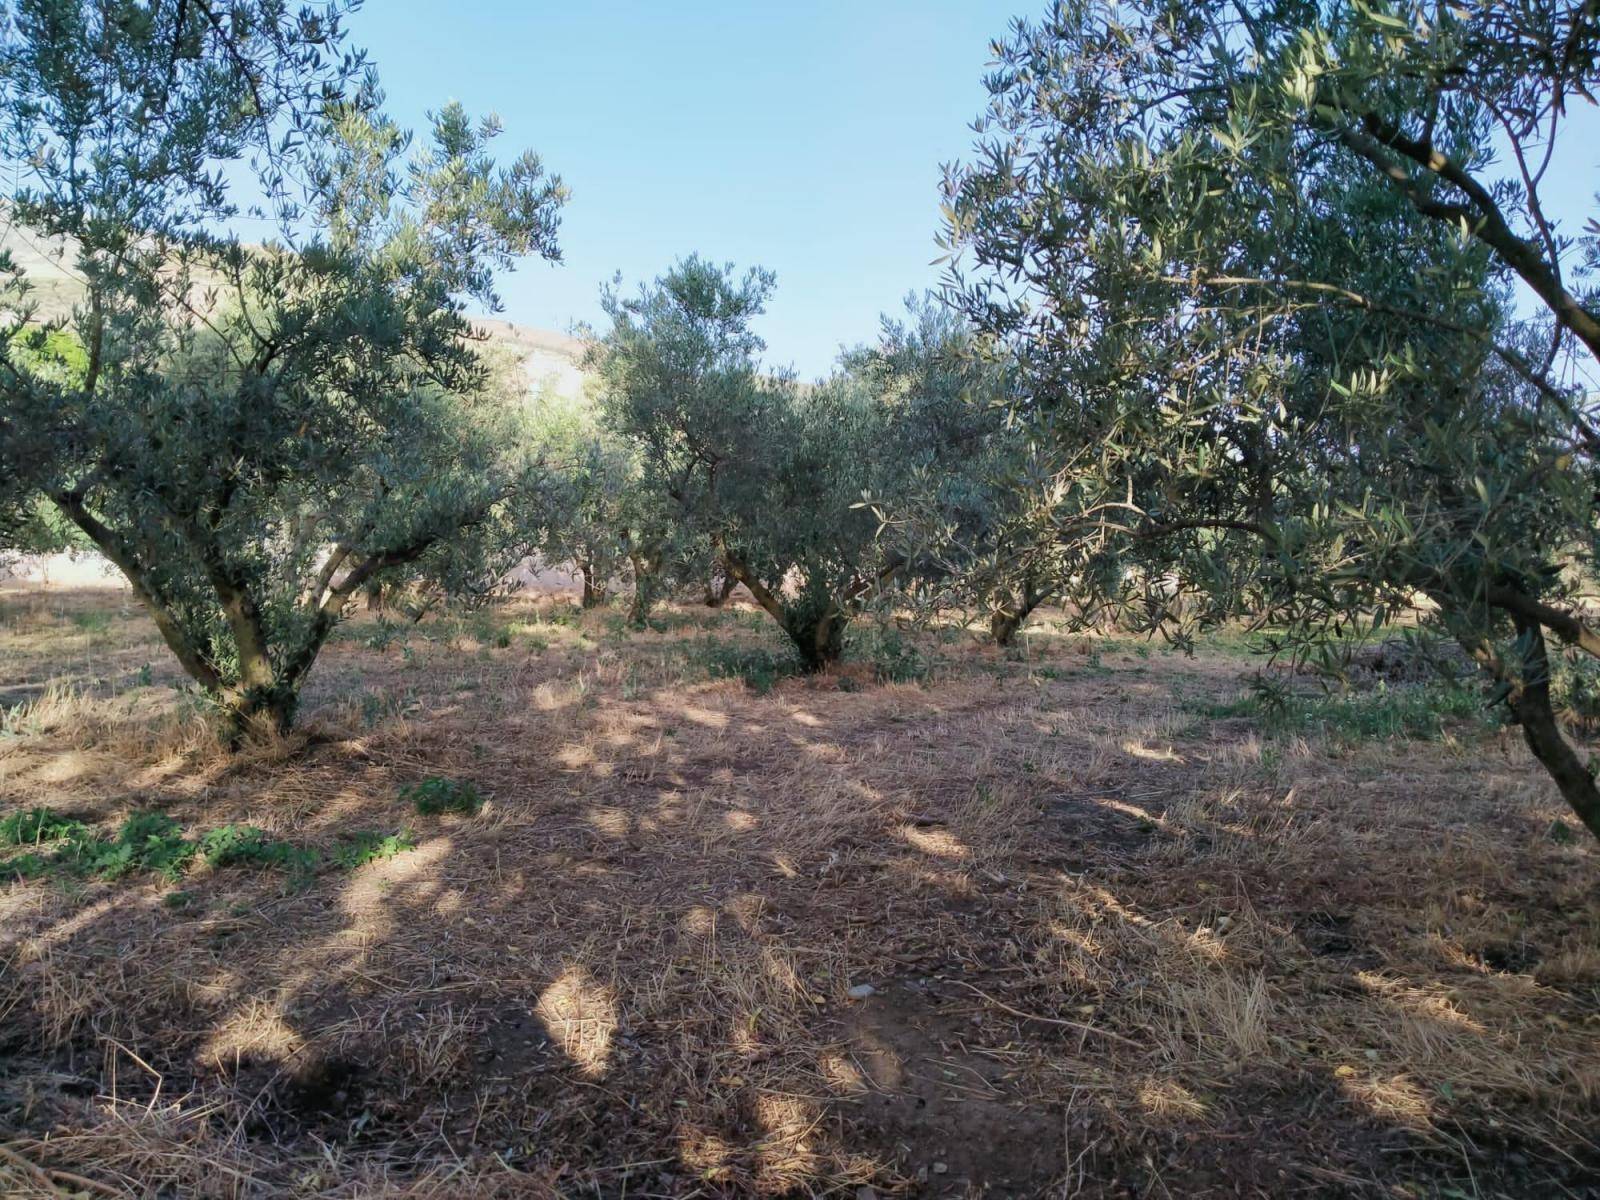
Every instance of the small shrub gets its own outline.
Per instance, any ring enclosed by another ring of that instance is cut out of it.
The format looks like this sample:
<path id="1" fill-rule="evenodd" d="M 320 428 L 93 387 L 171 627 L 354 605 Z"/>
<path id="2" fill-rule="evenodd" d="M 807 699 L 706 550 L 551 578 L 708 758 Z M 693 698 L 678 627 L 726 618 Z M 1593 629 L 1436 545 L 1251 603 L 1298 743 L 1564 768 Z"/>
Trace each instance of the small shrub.
<path id="1" fill-rule="evenodd" d="M 418 813 L 424 815 L 436 815 L 446 813 L 476 813 L 483 805 L 483 797 L 470 782 L 437 777 L 429 777 L 419 782 L 402 788 L 399 794 L 401 800 L 412 804 Z"/>
<path id="2" fill-rule="evenodd" d="M 1585 732 L 1592 732 L 1600 728 L 1600 662 L 1581 651 L 1570 650 L 1552 660 L 1551 677 L 1552 700 L 1558 713 L 1564 721 Z"/>
<path id="3" fill-rule="evenodd" d="M 407 630 L 386 618 L 380 618 L 373 629 L 363 640 L 363 644 L 369 649 L 379 652 L 385 651 L 392 645 L 397 643 L 404 645 L 408 639 Z"/>
<path id="4" fill-rule="evenodd" d="M 538 621 L 558 626 L 575 626 L 581 622 L 582 610 L 577 605 L 563 603 L 555 605 L 548 610 L 539 613 Z"/>
<path id="5" fill-rule="evenodd" d="M 512 642 L 512 634 L 509 628 L 498 623 L 493 613 L 486 610 L 480 610 L 472 613 L 463 623 L 465 634 L 482 646 L 493 646 L 499 648 L 508 648 Z"/>
<path id="6" fill-rule="evenodd" d="M 695 645 L 690 655 L 712 678 L 738 678 L 759 695 L 769 693 L 780 679 L 802 673 L 802 664 L 791 648 L 774 649 L 766 646 L 753 647 L 724 642 L 708 637 Z"/>
<path id="7" fill-rule="evenodd" d="M 44 807 L 35 808 L 14 813 L 0 820 L 0 844 L 9 846 L 28 845 L 35 846 L 69 836 L 82 834 L 85 826 Z"/>
<path id="8" fill-rule="evenodd" d="M 927 679 L 931 671 L 931 664 L 914 643 L 895 625 L 873 625 L 851 631 L 847 642 L 852 656 L 868 664 L 877 682 L 921 682 Z"/>
<path id="9" fill-rule="evenodd" d="M 384 835 L 368 831 L 358 832 L 337 847 L 332 856 L 336 865 L 347 870 L 353 870 L 377 860 L 388 859 L 415 848 L 416 842 L 414 835 L 408 830 L 403 830 L 395 834 Z"/>
<path id="10" fill-rule="evenodd" d="M 697 624 L 696 618 L 685 613 L 667 610 L 654 614 L 647 619 L 645 627 L 654 632 L 661 633 L 675 632 Z"/>

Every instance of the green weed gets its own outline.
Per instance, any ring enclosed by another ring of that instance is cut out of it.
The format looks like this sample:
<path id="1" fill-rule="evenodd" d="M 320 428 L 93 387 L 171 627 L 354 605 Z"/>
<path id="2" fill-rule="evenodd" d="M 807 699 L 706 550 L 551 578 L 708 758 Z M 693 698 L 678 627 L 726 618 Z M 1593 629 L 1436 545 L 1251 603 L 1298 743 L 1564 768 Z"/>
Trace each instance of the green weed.
<path id="1" fill-rule="evenodd" d="M 429 777 L 421 781 L 402 788 L 398 794 L 401 800 L 412 804 L 420 815 L 436 815 L 444 813 L 477 813 L 485 800 L 472 783 L 439 777 Z"/>
<path id="2" fill-rule="evenodd" d="M 369 649 L 379 652 L 385 651 L 392 645 L 399 644 L 403 646 L 408 642 L 409 633 L 407 629 L 385 618 L 380 618 L 371 632 L 362 639 L 363 644 Z"/>
<path id="3" fill-rule="evenodd" d="M 416 847 L 415 836 L 408 830 L 403 829 L 396 834 L 384 835 L 369 831 L 358 832 L 343 842 L 333 851 L 332 858 L 335 864 L 345 870 L 354 870 L 371 862 L 391 858 Z"/>
<path id="4" fill-rule="evenodd" d="M 185 838 L 181 824 L 164 814 L 151 812 L 129 816 L 112 839 L 100 837 L 83 825 L 42 807 L 11 815 L 0 822 L 0 844 L 42 847 L 0 863 L 0 872 L 15 878 L 32 879 L 54 872 L 67 877 L 84 876 L 112 880 L 138 872 L 155 873 L 175 882 L 196 859 L 210 867 L 247 866 L 285 870 L 305 882 L 324 864 L 320 851 L 269 837 L 260 827 L 232 823 L 209 831 L 196 839 Z M 340 843 L 329 856 L 332 865 L 351 870 L 375 859 L 392 857 L 415 846 L 414 836 L 404 830 L 390 836 L 363 831 Z"/>
<path id="5" fill-rule="evenodd" d="M 1552 699 L 1557 711 L 1565 721 L 1585 731 L 1600 729 L 1600 662 L 1580 651 L 1570 650 L 1553 658 L 1551 666 L 1551 685 Z"/>
<path id="6" fill-rule="evenodd" d="M 308 875 L 316 870 L 320 857 L 314 849 L 297 846 L 289 842 L 271 839 L 262 829 L 253 826 L 229 824 L 210 831 L 200 839 L 199 852 L 202 861 L 215 868 L 238 865 L 262 868 L 283 868 L 300 875 Z"/>
<path id="7" fill-rule="evenodd" d="M 37 846 L 43 843 L 81 834 L 84 829 L 82 824 L 44 807 L 15 812 L 0 820 L 0 845 L 12 846 L 25 845 Z"/>
<path id="8" fill-rule="evenodd" d="M 747 646 L 722 641 L 708 636 L 692 644 L 686 652 L 691 662 L 699 666 L 712 678 L 738 678 L 759 695 L 769 693 L 780 679 L 802 673 L 802 663 L 790 647 L 775 649 L 769 646 Z"/>
<path id="9" fill-rule="evenodd" d="M 875 678 L 880 682 L 924 682 L 932 672 L 931 663 L 915 644 L 897 627 L 891 624 L 881 625 L 875 624 L 851 628 L 847 636 L 847 648 L 850 656 L 871 666 Z"/>
<path id="10" fill-rule="evenodd" d="M 1252 692 L 1226 703 L 1198 705 L 1197 711 L 1210 718 L 1251 717 L 1267 734 L 1317 736 L 1341 743 L 1396 739 L 1434 740 L 1442 736 L 1448 723 L 1458 721 L 1485 721 L 1484 701 L 1470 689 L 1441 682 L 1390 688 L 1382 684 L 1370 691 L 1309 695 L 1292 692 L 1279 681 L 1261 680 Z"/>
<path id="11" fill-rule="evenodd" d="M 101 838 L 84 829 L 66 838 L 54 860 L 69 870 L 110 880 L 138 872 L 157 873 L 168 879 L 177 879 L 197 853 L 197 846 L 183 837 L 182 825 L 164 813 L 146 812 L 129 816 L 113 839 Z"/>
<path id="12" fill-rule="evenodd" d="M 80 630 L 91 635 L 95 635 L 106 632 L 110 628 L 112 619 L 109 613 L 92 611 L 72 614 L 71 622 Z"/>

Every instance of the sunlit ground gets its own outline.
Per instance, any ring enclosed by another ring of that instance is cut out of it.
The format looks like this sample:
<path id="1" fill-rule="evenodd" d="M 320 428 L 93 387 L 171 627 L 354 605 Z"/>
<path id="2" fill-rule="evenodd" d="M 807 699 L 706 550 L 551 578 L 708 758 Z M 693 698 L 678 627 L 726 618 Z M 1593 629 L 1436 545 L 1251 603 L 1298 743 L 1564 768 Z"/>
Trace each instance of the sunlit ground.
<path id="1" fill-rule="evenodd" d="M 721 647 L 778 648 L 761 613 L 669 607 L 646 633 L 549 598 L 389 631 L 363 616 L 318 663 L 298 736 L 230 760 L 143 617 L 119 593 L 0 592 L 0 815 L 43 804 L 109 835 L 132 811 L 165 811 L 191 836 L 243 823 L 322 856 L 312 871 L 249 863 L 106 880 L 62 871 L 0 885 L 0 1193 L 211 1196 L 866 1195 L 1580 1195 L 1600 1177 L 1600 861 L 1510 731 L 1458 720 L 1425 740 L 1365 740 L 1261 729 L 1249 716 L 1216 717 L 1257 667 L 1230 638 L 1189 659 L 1141 641 L 1037 633 L 1010 659 L 957 630 L 909 635 L 920 665 L 908 682 L 884 683 L 862 662 L 817 680 L 713 678 Z M 432 776 L 471 784 L 486 801 L 477 811 L 421 815 L 400 790 Z M 356 834 L 403 835 L 403 849 L 348 866 L 333 858 Z"/>

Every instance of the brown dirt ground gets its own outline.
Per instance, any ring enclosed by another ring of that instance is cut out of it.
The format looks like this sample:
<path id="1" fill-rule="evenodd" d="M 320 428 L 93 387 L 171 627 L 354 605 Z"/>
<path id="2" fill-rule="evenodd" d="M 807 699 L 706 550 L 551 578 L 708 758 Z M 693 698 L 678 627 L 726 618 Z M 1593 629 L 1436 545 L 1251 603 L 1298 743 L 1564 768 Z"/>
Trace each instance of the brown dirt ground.
<path id="1" fill-rule="evenodd" d="M 769 645 L 760 613 L 668 610 L 661 631 L 625 635 L 613 614 L 557 619 L 564 601 L 519 601 L 486 617 L 433 622 L 380 649 L 371 622 L 354 622 L 320 662 L 296 738 L 231 760 L 220 752 L 147 623 L 118 593 L 0 593 L 0 814 L 42 802 L 110 830 L 133 810 L 165 810 L 195 834 L 234 821 L 323 848 L 353 829 L 415 832 L 413 851 L 298 882 L 281 870 L 195 868 L 183 879 L 0 881 L 0 1194 L 235 1197 L 722 1196 L 1600 1196 L 1600 851 L 1550 834 L 1560 805 L 1511 732 L 1467 724 L 1427 743 L 1265 739 L 1246 718 L 1208 719 L 1205 704 L 1234 697 L 1256 664 L 1216 646 L 1191 659 L 1141 645 L 1038 634 L 1020 662 L 961 637 L 921 640 L 937 669 L 924 683 L 878 685 L 860 667 L 755 693 L 740 681 L 708 679 L 703 640 Z M 432 774 L 471 780 L 490 800 L 476 816 L 417 816 L 396 791 Z"/>

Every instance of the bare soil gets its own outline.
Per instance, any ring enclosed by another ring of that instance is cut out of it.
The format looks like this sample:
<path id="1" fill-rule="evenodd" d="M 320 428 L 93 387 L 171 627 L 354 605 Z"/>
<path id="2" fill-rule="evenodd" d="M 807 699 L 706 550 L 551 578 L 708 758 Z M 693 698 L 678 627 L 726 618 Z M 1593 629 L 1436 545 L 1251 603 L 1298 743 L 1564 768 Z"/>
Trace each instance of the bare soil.
<path id="1" fill-rule="evenodd" d="M 933 671 L 917 683 L 881 684 L 861 665 L 759 691 L 708 676 L 708 645 L 775 646 L 761 613 L 673 608 L 646 634 L 548 597 L 399 631 L 354 621 L 319 663 L 296 736 L 233 758 L 222 752 L 144 617 L 121 594 L 0 592 L 0 815 L 42 803 L 111 833 L 133 811 L 168 812 L 194 836 L 233 822 L 323 850 L 355 831 L 411 832 L 415 848 L 352 870 L 193 866 L 183 877 L 0 879 L 0 1194 L 219 1197 L 729 1196 L 1600 1196 L 1600 862 L 1512 731 L 1467 721 L 1426 742 L 1268 738 L 1246 717 L 1210 718 L 1259 665 L 1222 643 L 1190 659 L 1150 644 L 1035 633 L 1015 660 L 958 633 L 916 635 Z M 398 793 L 428 776 L 471 782 L 489 800 L 476 814 L 419 815 Z"/>

